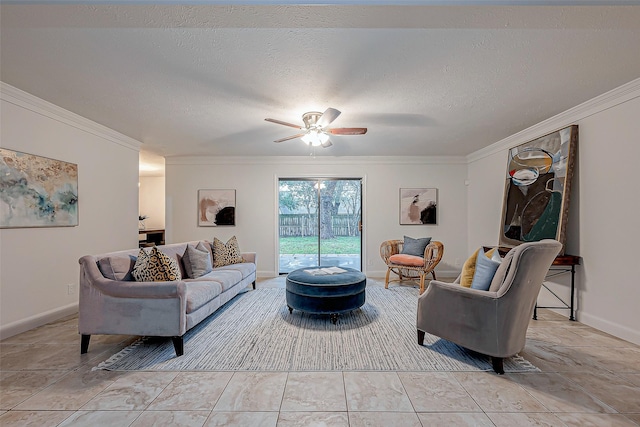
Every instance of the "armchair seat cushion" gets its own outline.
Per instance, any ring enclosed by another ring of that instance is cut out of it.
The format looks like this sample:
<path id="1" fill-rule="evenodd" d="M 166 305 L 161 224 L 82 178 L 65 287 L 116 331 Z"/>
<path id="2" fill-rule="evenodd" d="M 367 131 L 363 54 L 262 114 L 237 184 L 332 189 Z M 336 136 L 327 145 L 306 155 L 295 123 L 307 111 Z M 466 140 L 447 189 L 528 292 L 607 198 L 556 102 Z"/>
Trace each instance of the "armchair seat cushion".
<path id="1" fill-rule="evenodd" d="M 413 255 L 401 254 L 397 254 L 390 256 L 389 261 L 394 264 L 410 266 L 419 267 L 423 266 L 425 261 L 423 257 Z"/>

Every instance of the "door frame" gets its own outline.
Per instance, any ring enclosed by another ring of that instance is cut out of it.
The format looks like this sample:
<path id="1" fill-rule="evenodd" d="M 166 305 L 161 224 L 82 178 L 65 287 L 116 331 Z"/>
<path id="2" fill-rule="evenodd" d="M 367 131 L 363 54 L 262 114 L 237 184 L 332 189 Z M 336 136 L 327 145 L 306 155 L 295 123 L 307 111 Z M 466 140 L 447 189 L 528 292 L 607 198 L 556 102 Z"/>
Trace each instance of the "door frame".
<path id="1" fill-rule="evenodd" d="M 361 183 L 361 222 L 362 224 L 361 237 L 360 271 L 364 272 L 367 257 L 366 256 L 366 226 L 367 222 L 366 217 L 366 174 L 361 176 L 354 175 L 332 174 L 281 174 L 274 174 L 274 201 L 275 199 L 274 208 L 275 213 L 274 218 L 275 223 L 274 226 L 275 233 L 274 246 L 274 272 L 276 277 L 281 275 L 279 268 L 280 267 L 279 224 L 279 184 L 281 180 L 359 180 Z"/>

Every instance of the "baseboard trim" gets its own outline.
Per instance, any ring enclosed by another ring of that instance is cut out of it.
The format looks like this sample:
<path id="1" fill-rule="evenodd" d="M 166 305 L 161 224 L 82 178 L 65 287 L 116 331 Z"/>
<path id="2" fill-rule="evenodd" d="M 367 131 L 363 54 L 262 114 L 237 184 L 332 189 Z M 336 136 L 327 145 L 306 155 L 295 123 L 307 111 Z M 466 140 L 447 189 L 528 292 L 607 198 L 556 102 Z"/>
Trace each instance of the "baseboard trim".
<path id="1" fill-rule="evenodd" d="M 640 345 L 640 330 L 634 330 L 626 326 L 618 324 L 584 312 L 578 312 L 577 315 L 580 322 L 584 324 L 635 344 Z"/>
<path id="2" fill-rule="evenodd" d="M 4 325 L 0 326 L 0 339 L 5 339 L 57 320 L 70 315 L 74 314 L 78 312 L 78 303 L 74 303 L 42 313 Z"/>
<path id="3" fill-rule="evenodd" d="M 256 276 L 260 279 L 265 279 L 277 277 L 279 275 L 274 271 L 257 271 Z"/>
<path id="4" fill-rule="evenodd" d="M 459 276 L 461 270 L 454 270 L 436 269 L 436 275 L 439 279 L 440 277 L 447 278 L 455 278 Z M 376 278 L 374 277 L 383 278 L 386 276 L 386 270 L 381 270 L 379 271 L 365 271 L 365 274 L 369 277 Z M 427 278 L 427 281 L 432 279 L 430 274 Z"/>

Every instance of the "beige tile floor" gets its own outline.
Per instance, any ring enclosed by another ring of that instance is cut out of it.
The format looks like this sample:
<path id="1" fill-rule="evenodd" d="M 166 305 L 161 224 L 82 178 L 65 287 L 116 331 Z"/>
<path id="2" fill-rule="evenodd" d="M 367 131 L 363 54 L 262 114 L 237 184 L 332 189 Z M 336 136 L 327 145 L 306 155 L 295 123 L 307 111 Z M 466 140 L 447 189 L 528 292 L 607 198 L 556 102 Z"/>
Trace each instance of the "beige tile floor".
<path id="1" fill-rule="evenodd" d="M 540 310 L 539 320 L 530 322 L 527 345 L 522 355 L 538 367 L 541 372 L 498 375 L 491 372 L 124 372 L 90 371 L 93 367 L 133 341 L 135 336 L 93 336 L 88 354 L 80 355 L 77 318 L 72 316 L 10 338 L 0 342 L 0 426 L 7 426 L 297 426 L 403 426 L 640 426 L 640 347 L 611 336 L 547 310 Z M 259 281 L 258 287 L 282 286 L 283 280 Z"/>

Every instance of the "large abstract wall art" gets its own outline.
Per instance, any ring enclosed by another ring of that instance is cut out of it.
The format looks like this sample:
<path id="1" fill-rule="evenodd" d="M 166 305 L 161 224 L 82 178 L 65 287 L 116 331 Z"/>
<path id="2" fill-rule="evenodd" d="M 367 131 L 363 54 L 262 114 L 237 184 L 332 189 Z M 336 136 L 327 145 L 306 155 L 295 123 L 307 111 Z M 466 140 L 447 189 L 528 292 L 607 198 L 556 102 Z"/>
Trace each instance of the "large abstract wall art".
<path id="1" fill-rule="evenodd" d="M 571 187 L 578 139 L 578 125 L 573 125 L 510 149 L 508 153 L 508 164 L 499 243 L 502 246 L 513 247 L 525 242 L 538 241 L 544 239 L 555 239 L 562 243 L 564 248 Z"/>
<path id="2" fill-rule="evenodd" d="M 78 226 L 78 169 L 76 164 L 66 162 L 12 150 L 0 148 L 0 228 L 52 227 L 71 226 Z"/>
<path id="3" fill-rule="evenodd" d="M 400 225 L 417 225 L 424 224 L 433 225 L 437 224 L 437 189 L 433 188 L 400 188 Z"/>
<path id="4" fill-rule="evenodd" d="M 223 225 L 235 226 L 235 211 L 236 197 L 235 190 L 198 190 L 198 226 L 225 226 Z"/>

